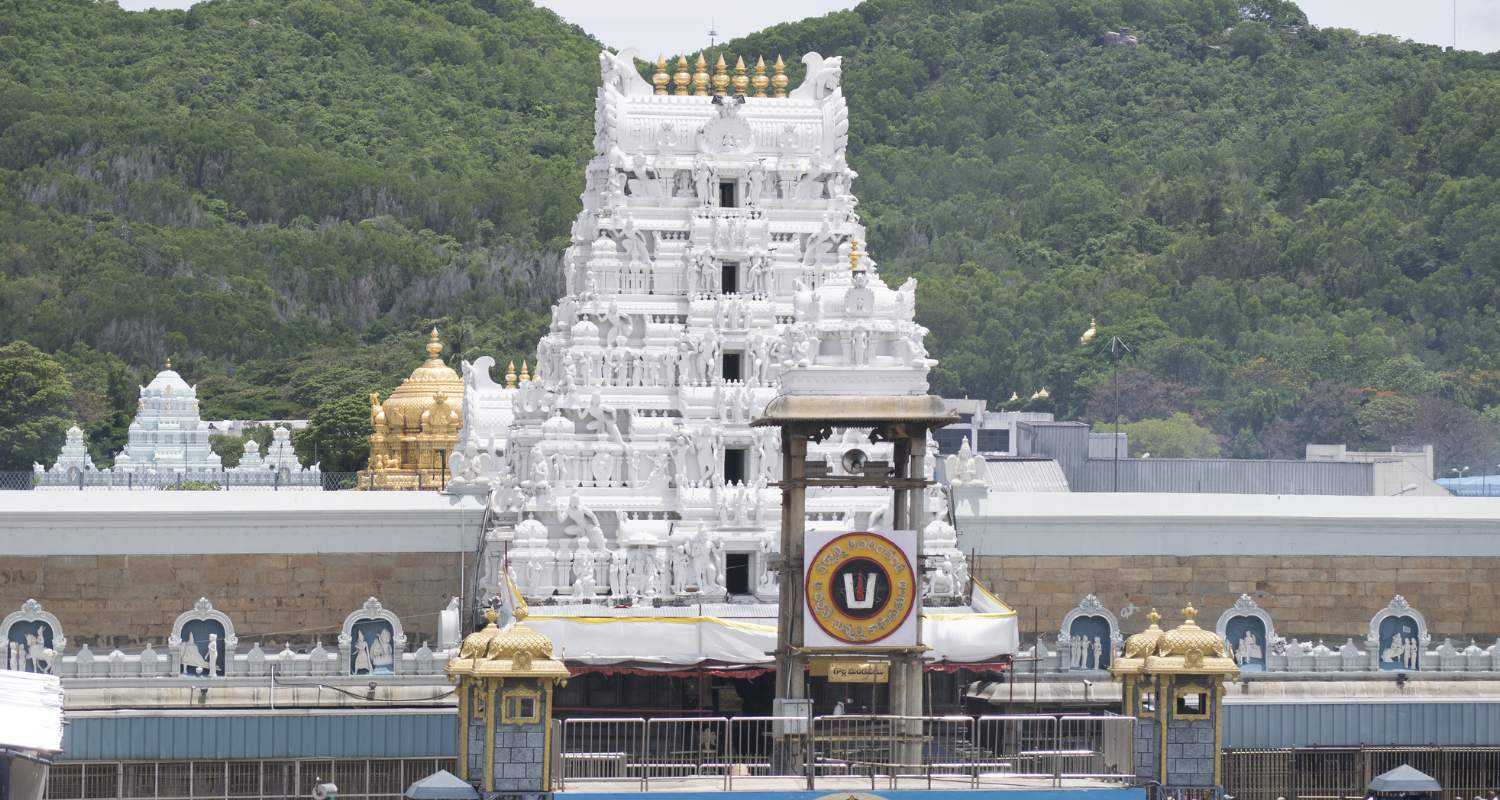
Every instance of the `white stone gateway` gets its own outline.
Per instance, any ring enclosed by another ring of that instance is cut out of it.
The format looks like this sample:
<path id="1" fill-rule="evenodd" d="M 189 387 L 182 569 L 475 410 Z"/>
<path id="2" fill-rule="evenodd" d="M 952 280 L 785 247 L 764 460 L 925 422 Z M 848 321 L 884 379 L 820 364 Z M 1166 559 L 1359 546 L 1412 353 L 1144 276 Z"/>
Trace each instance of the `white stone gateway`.
<path id="1" fill-rule="evenodd" d="M 508 572 L 529 601 L 633 607 L 729 602 L 753 617 L 756 604 L 774 625 L 776 537 L 779 526 L 780 431 L 750 427 L 770 399 L 783 392 L 844 394 L 852 383 L 882 394 L 926 394 L 930 366 L 914 313 L 915 280 L 891 290 L 859 246 L 866 236 L 850 188 L 855 175 L 845 160 L 848 112 L 840 87 L 840 60 L 807 55 L 808 79 L 787 98 L 656 94 L 626 55 L 600 55 L 604 81 L 597 94 L 595 150 L 564 265 L 566 294 L 554 305 L 550 329 L 537 345 L 534 379 L 507 390 L 490 378 L 491 358 L 464 364 L 465 422 L 451 465 L 453 494 L 487 494 L 496 524 L 488 534 L 482 588 L 494 594 Z M 854 530 L 889 526 L 889 494 L 879 490 L 831 489 L 809 493 L 807 530 Z M 956 599 L 967 592 L 968 566 L 948 522 L 933 516 L 927 560 L 931 594 Z M 809 456 L 842 475 L 841 454 L 858 446 L 873 460 L 890 459 L 890 446 L 849 430 L 811 448 Z M 935 515 L 946 506 L 928 501 Z"/>
<path id="2" fill-rule="evenodd" d="M 38 479 L 38 483 L 43 485 L 66 484 L 76 485 L 80 480 L 88 481 L 98 476 L 99 472 L 88 451 L 84 439 L 84 432 L 75 424 L 67 430 L 65 442 L 55 463 L 49 470 L 40 464 L 33 464 L 33 470 Z"/>
<path id="3" fill-rule="evenodd" d="M 305 486 L 321 488 L 321 471 L 318 463 L 305 468 L 296 456 L 291 440 L 291 430 L 277 425 L 272 432 L 273 439 L 263 456 L 255 439 L 248 439 L 243 446 L 243 454 L 238 465 L 225 470 L 225 481 L 232 484 L 241 476 L 254 485 Z"/>

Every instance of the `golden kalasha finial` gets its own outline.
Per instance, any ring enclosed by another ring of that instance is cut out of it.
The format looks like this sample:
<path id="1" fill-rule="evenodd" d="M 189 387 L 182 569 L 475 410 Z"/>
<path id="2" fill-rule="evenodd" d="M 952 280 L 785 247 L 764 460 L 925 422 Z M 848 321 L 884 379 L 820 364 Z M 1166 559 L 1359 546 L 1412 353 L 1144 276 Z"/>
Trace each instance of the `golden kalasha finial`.
<path id="1" fill-rule="evenodd" d="M 757 61 L 755 67 L 755 75 L 752 80 L 751 83 L 754 88 L 754 97 L 765 97 L 770 80 L 766 75 L 766 66 L 763 57 L 757 57 Z"/>
<path id="2" fill-rule="evenodd" d="M 524 358 L 519 378 L 520 382 L 527 382 L 533 379 L 528 373 L 528 366 L 527 362 Z"/>
<path id="3" fill-rule="evenodd" d="M 1080 344 L 1087 345 L 1093 341 L 1097 334 L 1097 320 L 1091 317 L 1091 321 L 1090 325 L 1081 335 L 1079 340 Z"/>
<path id="4" fill-rule="evenodd" d="M 779 98 L 783 98 L 787 96 L 786 90 L 789 83 L 789 80 L 785 74 L 785 65 L 779 53 L 773 68 L 774 72 L 774 76 L 771 80 L 771 84 L 773 88 L 773 96 Z"/>
<path id="5" fill-rule="evenodd" d="M 656 66 L 656 70 L 652 77 L 652 82 L 655 87 L 655 95 L 664 95 L 668 94 L 667 87 L 670 77 L 666 70 L 666 62 L 664 57 L 659 56 Z"/>
<path id="6" fill-rule="evenodd" d="M 1161 616 L 1154 607 L 1148 613 L 1146 617 L 1150 625 L 1154 626 L 1157 625 L 1161 618 Z"/>
<path id="7" fill-rule="evenodd" d="M 433 327 L 430 333 L 429 341 L 425 347 L 430 359 L 437 359 L 442 351 L 443 347 L 439 337 L 439 332 L 437 328 Z"/>
<path id="8" fill-rule="evenodd" d="M 516 383 L 517 377 L 513 360 L 508 363 L 507 370 L 504 377 L 505 378 L 506 388 L 516 388 Z"/>
<path id="9" fill-rule="evenodd" d="M 749 85 L 749 78 L 747 74 L 747 68 L 742 57 L 737 56 L 732 83 L 735 95 L 740 96 L 746 95 Z"/>
<path id="10" fill-rule="evenodd" d="M 698 96 L 707 96 L 710 77 L 707 71 L 707 63 L 702 53 L 700 52 L 696 61 L 695 68 L 692 78 L 694 89 L 694 94 Z"/>
<path id="11" fill-rule="evenodd" d="M 1196 617 L 1197 611 L 1190 602 L 1181 612 L 1185 619 L 1184 625 L 1191 623 L 1195 624 L 1193 619 Z"/>
<path id="12" fill-rule="evenodd" d="M 676 72 L 673 76 L 675 87 L 675 94 L 679 96 L 687 96 L 690 92 L 690 87 L 692 76 L 689 70 L 689 65 L 686 57 L 680 55 L 677 62 Z"/>
<path id="13" fill-rule="evenodd" d="M 715 96 L 723 96 L 726 92 L 730 82 L 730 78 L 727 71 L 727 66 L 722 53 L 720 53 L 715 64 L 712 81 Z"/>
<path id="14" fill-rule="evenodd" d="M 850 245 L 850 250 L 849 255 L 851 272 L 857 272 L 861 270 L 860 263 L 860 255 L 857 241 L 851 240 Z"/>
<path id="15" fill-rule="evenodd" d="M 172 370 L 172 365 L 171 358 L 167 357 L 165 360 L 165 370 Z"/>

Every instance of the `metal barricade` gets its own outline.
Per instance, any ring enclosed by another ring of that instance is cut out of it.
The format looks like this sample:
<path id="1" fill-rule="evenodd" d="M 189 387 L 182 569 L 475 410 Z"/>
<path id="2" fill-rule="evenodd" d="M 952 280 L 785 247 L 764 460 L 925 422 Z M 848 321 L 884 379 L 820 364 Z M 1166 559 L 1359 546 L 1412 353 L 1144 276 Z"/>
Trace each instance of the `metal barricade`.
<path id="1" fill-rule="evenodd" d="M 1058 718 L 1050 715 L 1023 714 L 1019 715 L 993 715 L 980 717 L 977 722 L 976 785 L 1005 785 L 1008 779 L 1047 779 L 1056 782 L 1057 774 L 1052 753 L 1057 747 Z"/>
<path id="2" fill-rule="evenodd" d="M 561 786 L 590 782 L 638 782 L 642 791 L 647 789 L 647 771 L 635 767 L 646 762 L 646 720 L 642 718 L 579 718 L 563 720 L 560 751 L 561 767 L 559 777 Z"/>
<path id="3" fill-rule="evenodd" d="M 808 721 L 804 716 L 765 717 L 735 717 L 729 719 L 729 742 L 725 753 L 730 789 L 736 777 L 753 777 L 758 778 L 787 777 L 805 781 L 805 760 L 799 756 L 805 749 L 809 736 Z M 796 739 L 796 746 L 788 746 L 789 739 Z"/>
<path id="4" fill-rule="evenodd" d="M 1058 717 L 1056 747 L 1056 774 L 1061 778 L 1092 778 L 1125 780 L 1134 777 L 1133 737 L 1136 719 L 1130 716 L 1064 715 Z"/>
<path id="5" fill-rule="evenodd" d="M 704 776 L 716 776 L 722 778 L 722 785 L 727 791 L 729 784 L 730 763 L 725 752 L 729 744 L 729 722 L 727 718 L 694 718 L 653 718 L 647 722 L 644 759 L 636 767 L 641 771 L 646 787 L 654 779 L 690 778 Z"/>
<path id="6" fill-rule="evenodd" d="M 877 777 L 890 778 L 896 758 L 897 717 L 876 715 L 831 715 L 813 717 L 812 772 L 814 776 L 832 776 L 867 775 L 873 784 Z"/>
<path id="7" fill-rule="evenodd" d="M 919 746 L 920 773 L 929 789 L 973 785 L 977 773 L 976 755 L 980 752 L 975 739 L 976 726 L 973 717 L 958 715 L 919 718 L 920 741 L 912 744 Z M 903 769 L 903 774 L 912 774 Z"/>

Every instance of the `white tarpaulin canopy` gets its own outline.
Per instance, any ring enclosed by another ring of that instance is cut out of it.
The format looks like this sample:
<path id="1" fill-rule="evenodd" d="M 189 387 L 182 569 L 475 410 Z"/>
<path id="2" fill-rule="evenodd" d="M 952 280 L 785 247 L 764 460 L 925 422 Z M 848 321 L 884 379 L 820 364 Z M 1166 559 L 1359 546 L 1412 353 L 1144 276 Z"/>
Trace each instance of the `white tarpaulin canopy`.
<path id="1" fill-rule="evenodd" d="M 770 667 L 776 645 L 775 605 L 761 604 L 752 606 L 714 605 L 694 614 L 694 609 L 625 609 L 604 616 L 591 606 L 586 614 L 570 615 L 567 606 L 531 607 L 527 624 L 553 641 L 555 655 L 569 663 L 601 666 L 627 664 L 648 668 L 679 669 L 706 666 Z M 992 663 L 1015 653 L 1020 645 L 1015 612 L 977 586 L 973 604 L 970 608 L 928 608 L 923 611 L 922 639 L 931 649 L 927 659 L 950 665 Z"/>
<path id="2" fill-rule="evenodd" d="M 7 670 L 0 670 L 0 748 L 35 752 L 46 755 L 61 752 L 63 733 L 63 692 L 57 676 Z"/>

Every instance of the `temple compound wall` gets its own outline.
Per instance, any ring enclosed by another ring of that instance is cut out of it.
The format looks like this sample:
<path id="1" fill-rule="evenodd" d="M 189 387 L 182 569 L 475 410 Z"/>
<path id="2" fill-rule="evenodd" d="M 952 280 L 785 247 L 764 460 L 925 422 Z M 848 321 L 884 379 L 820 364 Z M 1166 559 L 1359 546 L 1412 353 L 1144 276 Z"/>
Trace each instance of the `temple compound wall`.
<path id="1" fill-rule="evenodd" d="M 164 645 L 179 614 L 202 596 L 236 621 L 245 643 L 333 646 L 347 612 L 375 596 L 406 623 L 412 649 L 430 639 L 436 648 L 438 612 L 463 591 L 483 509 L 457 504 L 436 493 L 374 492 L 205 492 L 9 492 L 0 531 L 6 554 L 0 558 L 0 608 L 16 608 L 33 598 L 62 621 L 74 645 L 89 644 L 95 652 Z"/>
<path id="2" fill-rule="evenodd" d="M 1315 555 L 1131 556 L 1018 556 L 979 555 L 974 575 L 1018 611 L 1022 631 L 1033 632 L 1035 617 L 1043 632 L 1054 633 L 1057 621 L 1076 605 L 1080 593 L 1094 593 L 1113 610 L 1166 608 L 1188 596 L 1207 613 L 1217 613 L 1232 606 L 1241 594 L 1248 594 L 1274 614 L 1279 633 L 1341 645 L 1347 637 L 1361 638 L 1372 609 L 1381 608 L 1395 594 L 1403 595 L 1414 606 L 1424 609 L 1441 635 L 1488 644 L 1500 637 L 1500 616 L 1494 612 L 1500 601 L 1500 558 L 1492 557 Z"/>
<path id="3" fill-rule="evenodd" d="M 107 653 L 111 648 L 138 649 L 150 641 L 160 648 L 172 629 L 174 619 L 202 595 L 241 625 L 247 643 L 311 645 L 318 639 L 330 647 L 347 612 L 374 595 L 409 624 L 414 647 L 424 640 L 437 641 L 437 612 L 459 593 L 461 554 L 452 552 L 413 552 L 409 553 L 306 553 L 54 556 L 7 557 L 0 569 L 0 608 L 14 608 L 33 598 L 66 622 L 70 640 Z"/>

